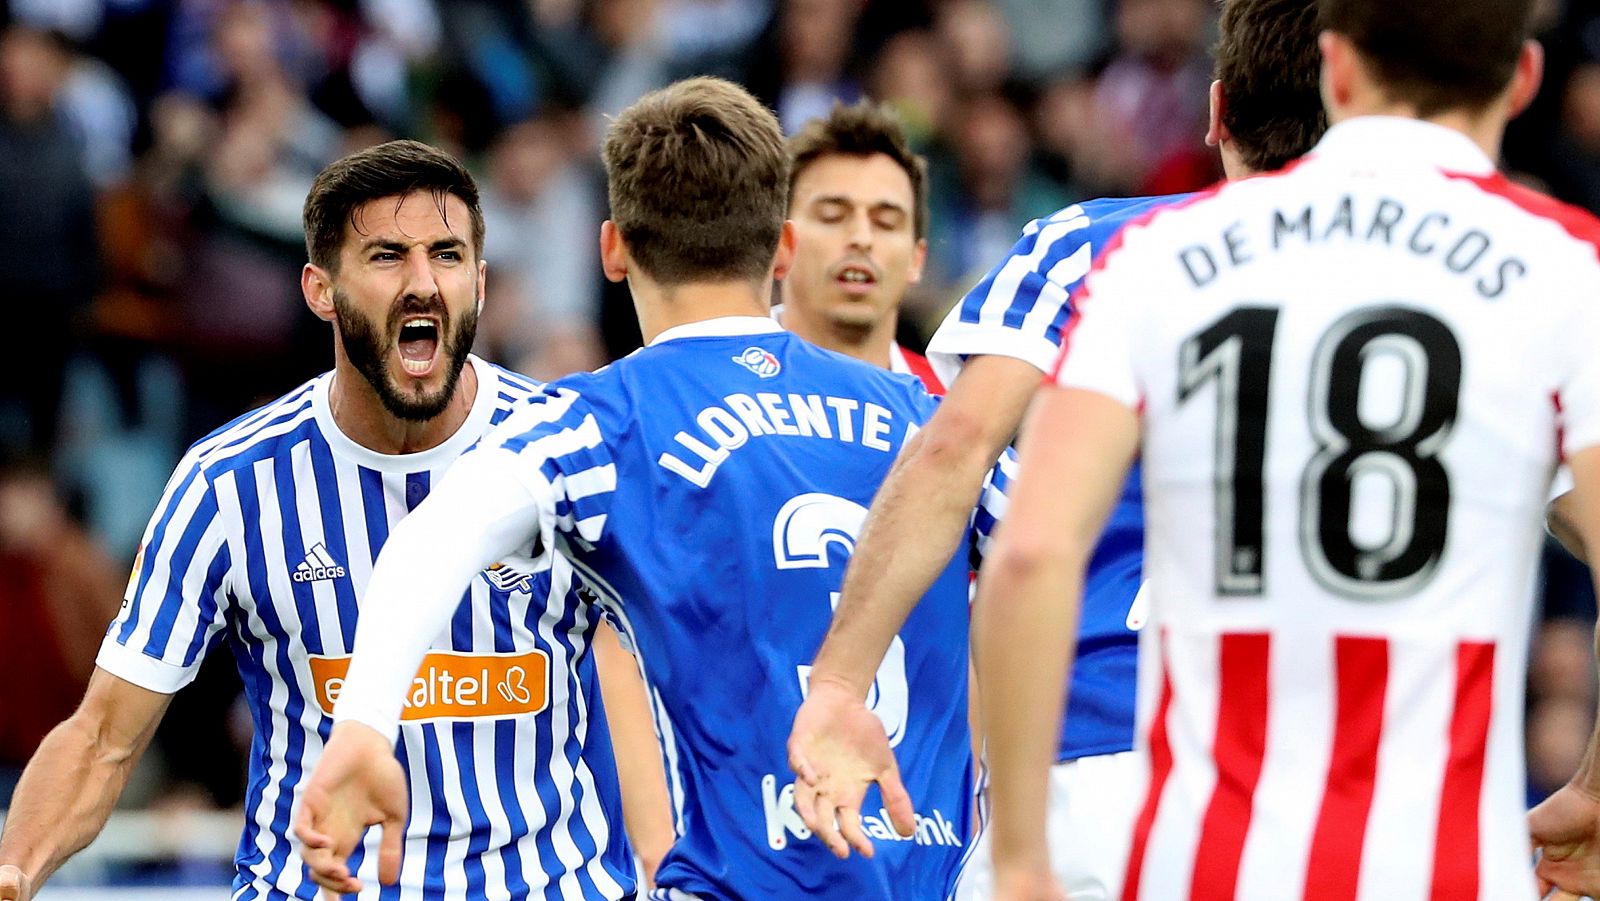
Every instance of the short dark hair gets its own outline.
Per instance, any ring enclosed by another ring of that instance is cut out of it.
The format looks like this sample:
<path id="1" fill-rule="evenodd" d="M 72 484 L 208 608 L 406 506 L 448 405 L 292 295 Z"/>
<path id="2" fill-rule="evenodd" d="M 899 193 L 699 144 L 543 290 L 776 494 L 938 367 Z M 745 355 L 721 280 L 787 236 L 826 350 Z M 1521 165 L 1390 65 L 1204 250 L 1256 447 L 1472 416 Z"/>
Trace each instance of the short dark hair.
<path id="1" fill-rule="evenodd" d="M 1276 170 L 1309 151 L 1326 131 L 1328 124 L 1320 92 L 1321 55 L 1318 46 L 1319 30 L 1317 0 L 1225 0 L 1221 15 L 1216 72 L 1224 97 L 1222 123 L 1231 135 L 1245 165 L 1256 171 Z M 1397 4 L 1411 0 L 1390 0 Z"/>
<path id="2" fill-rule="evenodd" d="M 792 206 L 796 186 L 803 171 L 812 163 L 823 156 L 838 155 L 865 157 L 880 154 L 887 156 L 905 172 L 910 181 L 914 198 L 913 221 L 915 238 L 921 239 L 926 236 L 928 224 L 927 167 L 926 159 L 912 151 L 901 121 L 888 107 L 863 100 L 848 106 L 836 101 L 828 116 L 810 120 L 789 141 L 790 175 L 788 201 Z"/>
<path id="3" fill-rule="evenodd" d="M 611 219 L 639 266 L 655 280 L 667 285 L 695 282 L 756 280 L 770 272 L 786 213 L 785 195 L 789 170 L 782 132 L 775 115 L 740 86 L 718 78 L 698 77 L 683 80 L 648 94 L 624 110 L 610 126 L 603 146 Z"/>
<path id="4" fill-rule="evenodd" d="M 446 195 L 453 195 L 464 201 L 470 216 L 473 257 L 481 257 L 485 229 L 476 182 L 463 165 L 452 156 L 423 142 L 397 139 L 359 151 L 328 165 L 315 180 L 304 205 L 303 220 L 308 257 L 315 265 L 336 273 L 347 224 L 354 227 L 354 215 L 365 203 L 385 197 L 404 196 L 420 190 L 430 192 L 443 213 Z"/>
<path id="5" fill-rule="evenodd" d="M 1392 100 L 1414 105 L 1418 116 L 1429 117 L 1450 109 L 1481 109 L 1502 92 L 1510 82 L 1523 47 L 1530 34 L 1534 0 L 1321 0 L 1322 26 L 1349 39 Z"/>

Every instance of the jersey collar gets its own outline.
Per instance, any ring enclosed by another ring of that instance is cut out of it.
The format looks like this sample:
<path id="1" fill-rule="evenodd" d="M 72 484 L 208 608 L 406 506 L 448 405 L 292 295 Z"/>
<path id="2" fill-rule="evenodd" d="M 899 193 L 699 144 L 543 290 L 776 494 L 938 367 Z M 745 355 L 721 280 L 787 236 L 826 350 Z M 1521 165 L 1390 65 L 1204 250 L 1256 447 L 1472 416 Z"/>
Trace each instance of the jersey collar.
<path id="1" fill-rule="evenodd" d="M 1396 162 L 1414 162 L 1430 164 L 1444 170 L 1466 174 L 1487 175 L 1495 171 L 1495 164 L 1469 137 L 1453 129 L 1421 120 L 1400 117 L 1372 115 L 1356 117 L 1333 125 L 1312 151 L 1314 158 L 1391 163 Z"/>
<path id="2" fill-rule="evenodd" d="M 741 336 L 784 332 L 782 326 L 771 317 L 753 316 L 727 316 L 687 323 L 664 330 L 649 342 L 649 346 L 681 338 Z"/>
<path id="3" fill-rule="evenodd" d="M 406 454 L 384 454 L 359 444 L 340 430 L 332 415 L 329 396 L 335 375 L 332 371 L 324 374 L 313 389 L 312 406 L 318 424 L 333 453 L 367 468 L 390 473 L 410 473 L 443 468 L 473 445 L 489 428 L 501 386 L 498 370 L 470 353 L 466 364 L 473 367 L 477 377 L 477 392 L 468 415 L 456 432 L 439 445 L 425 451 Z"/>

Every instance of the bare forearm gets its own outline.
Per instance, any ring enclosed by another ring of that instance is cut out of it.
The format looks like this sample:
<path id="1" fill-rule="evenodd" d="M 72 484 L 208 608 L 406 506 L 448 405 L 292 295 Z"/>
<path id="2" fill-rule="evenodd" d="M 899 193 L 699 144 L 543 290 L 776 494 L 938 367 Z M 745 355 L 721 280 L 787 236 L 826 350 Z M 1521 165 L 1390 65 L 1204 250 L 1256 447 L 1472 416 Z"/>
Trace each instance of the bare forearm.
<path id="1" fill-rule="evenodd" d="M 90 843 L 100 833 L 126 785 L 132 769 L 145 746 L 109 748 L 92 726 L 72 717 L 55 728 L 42 742 L 16 788 L 0 840 L 0 864 L 14 864 L 31 878 L 35 890 L 66 860 Z"/>
<path id="2" fill-rule="evenodd" d="M 1077 593 L 1082 574 L 1082 562 L 1060 557 L 1022 562 L 1002 556 L 991 560 L 991 566 L 983 577 L 973 619 L 975 668 L 981 699 L 981 723 L 986 742 L 994 814 L 992 822 L 995 862 L 1043 870 L 1048 867 L 1048 852 L 1043 841 L 1049 768 L 1055 759 L 1057 732 L 1064 708 L 1066 676 L 1077 632 Z"/>
<path id="3" fill-rule="evenodd" d="M 629 839 L 652 881 L 654 870 L 676 839 L 671 802 L 666 784 L 664 767 L 654 729 L 647 688 L 640 675 L 633 657 L 622 648 L 609 625 L 597 630 L 594 645 L 596 664 L 622 792 L 624 822 Z"/>
<path id="4" fill-rule="evenodd" d="M 954 459 L 948 449 L 926 440 L 927 432 L 917 435 L 878 492 L 847 570 L 839 603 L 827 637 L 817 657 L 811 678 L 839 680 L 864 695 L 888 646 L 914 606 L 948 564 L 962 540 L 985 474 L 995 461 L 970 454 Z"/>

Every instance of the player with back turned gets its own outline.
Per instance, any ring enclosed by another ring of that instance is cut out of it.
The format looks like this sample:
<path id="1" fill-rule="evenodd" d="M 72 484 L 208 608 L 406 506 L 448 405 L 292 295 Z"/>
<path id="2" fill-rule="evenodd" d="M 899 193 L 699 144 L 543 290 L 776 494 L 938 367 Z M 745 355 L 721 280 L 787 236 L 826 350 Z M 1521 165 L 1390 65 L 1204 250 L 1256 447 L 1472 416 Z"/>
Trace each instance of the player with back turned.
<path id="1" fill-rule="evenodd" d="M 1185 196 L 1087 200 L 1029 224 L 1013 250 L 949 314 L 929 345 L 929 360 L 946 376 L 958 370 L 950 395 L 892 473 L 874 506 L 842 594 L 838 630 L 818 658 L 825 673 L 849 622 L 884 621 L 914 601 L 940 552 L 934 536 L 962 528 L 964 506 L 994 458 L 1016 434 L 1026 405 L 1053 363 L 1073 312 L 1068 297 L 1120 228 L 1146 212 L 1185 200 Z M 1098 901 L 1118 896 L 1143 777 L 1134 752 L 1135 689 L 1141 604 L 1136 604 L 1143 576 L 1144 522 L 1139 472 L 1134 468 L 1092 557 L 1067 712 L 1061 724 L 1049 788 L 1049 835 L 1058 876 L 1076 901 Z M 1219 147 L 1227 174 L 1236 178 L 1277 168 L 1305 153 L 1321 135 L 1326 124 L 1318 89 L 1316 0 L 1227 0 L 1222 8 L 1208 142 Z M 986 832 L 963 875 L 958 899 L 984 899 L 994 890 Z M 815 692 L 808 713 L 824 712 L 831 692 Z M 794 737 L 804 757 L 802 730 L 815 727 L 800 721 Z"/>
<path id="2" fill-rule="evenodd" d="M 1533 97 L 1542 67 L 1538 46 L 1527 39 L 1531 1 L 1322 0 L 1323 93 L 1333 127 L 1302 164 L 1271 176 L 1238 182 L 1128 226 L 1077 292 L 1080 313 L 1026 433 L 1009 521 L 980 588 L 974 629 L 980 678 L 1015 701 L 988 718 L 1000 897 L 1051 897 L 1039 791 L 1053 739 L 1038 719 L 1061 706 L 1058 684 L 1038 680 L 1069 665 L 1065 644 L 1041 637 L 1073 623 L 1091 540 L 1115 501 L 1110 486 L 1139 452 L 1146 480 L 1151 618 L 1141 650 L 1142 746 L 1150 771 L 1122 896 L 1126 899 L 1533 899 L 1537 894 L 1523 814 L 1522 701 L 1543 506 L 1560 455 L 1571 465 L 1584 543 L 1600 538 L 1600 221 L 1508 182 L 1493 166 L 1506 120 Z M 1534 824 L 1547 855 L 1539 874 L 1569 892 L 1592 892 L 1599 861 L 1592 804 L 1561 823 Z M 1592 752 L 1565 800 L 1600 789 Z"/>
<path id="3" fill-rule="evenodd" d="M 872 723 L 900 753 L 906 780 L 920 799 L 914 811 L 903 793 L 889 792 L 849 829 L 877 850 L 874 859 L 838 860 L 810 835 L 795 808 L 781 736 L 808 689 L 808 660 L 827 625 L 841 570 L 872 494 L 900 448 L 937 403 L 913 380 L 813 346 L 777 326 L 768 313 L 771 282 L 789 269 L 795 236 L 784 220 L 787 161 L 777 120 L 742 89 L 717 79 L 689 79 L 648 95 L 622 113 L 609 130 L 604 149 L 613 216 L 601 229 L 602 256 L 608 278 L 629 281 L 648 346 L 599 372 L 562 378 L 467 454 L 390 540 L 369 591 L 396 615 L 363 622 L 329 748 L 312 778 L 296 829 L 323 884 L 338 888 L 348 876 L 342 859 L 361 830 L 404 797 L 390 745 L 407 677 L 463 580 L 508 554 L 537 555 L 540 565 L 584 575 L 635 650 L 656 705 L 679 837 L 657 872 L 654 899 L 838 898 L 845 899 L 942 898 L 949 891 L 970 837 L 971 758 L 966 712 L 968 553 L 956 554 L 878 665 Z"/>

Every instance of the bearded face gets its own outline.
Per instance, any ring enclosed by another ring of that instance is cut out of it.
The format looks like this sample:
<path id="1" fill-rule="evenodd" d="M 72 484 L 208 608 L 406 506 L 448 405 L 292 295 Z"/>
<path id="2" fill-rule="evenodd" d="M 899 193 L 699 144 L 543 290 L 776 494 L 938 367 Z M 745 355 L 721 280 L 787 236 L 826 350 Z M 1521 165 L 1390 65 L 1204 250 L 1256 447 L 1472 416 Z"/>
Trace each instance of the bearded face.
<path id="1" fill-rule="evenodd" d="M 476 302 L 455 318 L 438 295 L 426 299 L 408 295 L 394 302 L 381 322 L 362 313 L 342 288 L 334 291 L 336 320 L 347 358 L 374 389 L 387 412 L 405 421 L 425 421 L 441 415 L 453 397 L 458 380 L 476 336 L 478 315 Z M 397 355 L 404 376 L 397 377 L 391 362 Z"/>

